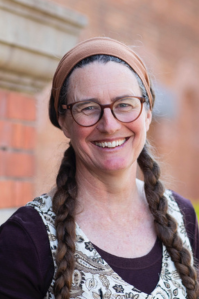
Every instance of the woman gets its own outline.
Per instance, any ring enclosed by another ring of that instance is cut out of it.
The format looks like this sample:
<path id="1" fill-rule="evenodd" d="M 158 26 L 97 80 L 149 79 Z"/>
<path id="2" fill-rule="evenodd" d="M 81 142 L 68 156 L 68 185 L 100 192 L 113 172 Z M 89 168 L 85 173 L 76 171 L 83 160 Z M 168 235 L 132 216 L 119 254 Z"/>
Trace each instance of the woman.
<path id="1" fill-rule="evenodd" d="M 1 228 L 0 259 L 1 264 L 0 277 L 3 282 L 0 288 L 1 298 L 111 298 L 199 298 L 198 285 L 195 267 L 199 257 L 198 228 L 196 217 L 190 202 L 171 191 L 165 190 L 159 179 L 160 173 L 158 165 L 148 153 L 146 137 L 151 121 L 154 96 L 145 66 L 138 56 L 127 46 L 109 38 L 93 38 L 77 45 L 62 58 L 54 76 L 49 109 L 51 122 L 63 131 L 70 140 L 70 145 L 64 155 L 57 178 L 57 186 L 54 193 L 42 195 L 16 212 Z M 144 176 L 144 183 L 136 179 L 138 164 Z"/>

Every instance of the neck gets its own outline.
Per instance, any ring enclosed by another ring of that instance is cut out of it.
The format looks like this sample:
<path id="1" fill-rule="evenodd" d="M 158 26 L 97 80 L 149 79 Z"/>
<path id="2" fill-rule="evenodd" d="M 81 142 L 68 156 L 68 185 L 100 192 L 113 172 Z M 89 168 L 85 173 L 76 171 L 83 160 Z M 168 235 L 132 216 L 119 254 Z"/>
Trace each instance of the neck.
<path id="1" fill-rule="evenodd" d="M 80 211 L 87 211 L 92 209 L 92 212 L 98 212 L 106 213 L 115 217 L 116 214 L 128 213 L 129 210 L 133 210 L 129 207 L 140 207 L 140 204 L 146 204 L 144 195 L 142 191 L 143 189 L 143 184 L 138 182 L 136 179 L 136 167 L 135 165 L 132 167 L 123 171 L 109 173 L 105 172 L 96 174 L 81 165 L 81 167 L 77 166 L 76 177 L 78 188 L 78 194 L 77 199 L 79 204 L 77 209 Z"/>

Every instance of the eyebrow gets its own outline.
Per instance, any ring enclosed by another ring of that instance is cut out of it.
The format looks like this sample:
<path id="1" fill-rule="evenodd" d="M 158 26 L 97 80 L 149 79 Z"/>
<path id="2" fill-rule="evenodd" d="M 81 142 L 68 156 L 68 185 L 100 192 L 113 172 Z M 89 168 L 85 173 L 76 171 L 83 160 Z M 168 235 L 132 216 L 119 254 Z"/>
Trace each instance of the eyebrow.
<path id="1" fill-rule="evenodd" d="M 119 96 L 111 99 L 111 102 L 113 102 L 122 98 L 131 97 L 135 96 L 136 95 L 131 95 L 127 94 L 125 95 Z M 99 99 L 97 98 L 86 98 L 79 101 L 85 102 L 92 101 L 99 103 Z"/>

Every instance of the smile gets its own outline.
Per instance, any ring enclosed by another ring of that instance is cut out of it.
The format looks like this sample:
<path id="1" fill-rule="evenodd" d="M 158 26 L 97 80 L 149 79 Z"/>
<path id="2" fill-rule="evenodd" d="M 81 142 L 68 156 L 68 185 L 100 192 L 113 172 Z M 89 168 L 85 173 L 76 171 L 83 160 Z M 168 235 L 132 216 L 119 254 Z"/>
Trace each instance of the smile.
<path id="1" fill-rule="evenodd" d="M 110 148 L 114 148 L 119 146 L 125 143 L 126 139 L 125 137 L 125 139 L 121 139 L 110 142 L 111 141 L 107 142 L 95 142 L 95 146 L 96 144 L 97 146 L 105 148 L 105 147 Z"/>

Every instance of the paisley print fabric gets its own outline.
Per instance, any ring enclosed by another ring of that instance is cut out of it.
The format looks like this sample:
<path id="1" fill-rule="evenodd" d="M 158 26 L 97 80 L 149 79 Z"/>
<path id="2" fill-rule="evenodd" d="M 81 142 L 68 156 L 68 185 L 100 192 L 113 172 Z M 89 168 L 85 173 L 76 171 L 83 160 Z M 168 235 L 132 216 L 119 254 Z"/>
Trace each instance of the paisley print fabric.
<path id="1" fill-rule="evenodd" d="M 182 283 L 174 264 L 171 259 L 164 245 L 162 248 L 162 268 L 158 284 L 151 294 L 147 294 L 140 291 L 133 286 L 124 281 L 102 258 L 79 226 L 76 223 L 76 241 L 75 264 L 75 269 L 73 273 L 73 280 L 71 292 L 71 298 L 80 299 L 125 299 L 129 298 L 138 299 L 177 299 L 186 298 L 186 290 Z M 54 225 L 55 215 L 52 210 L 52 206 L 51 197 L 45 194 L 26 204 L 36 209 L 39 213 L 46 227 L 55 268 L 54 277 L 57 269 L 55 259 L 55 255 L 57 247 L 56 231 Z M 171 192 L 167 190 L 164 195 L 168 198 L 169 212 L 178 222 L 178 232 L 182 239 L 185 246 L 191 251 L 191 247 L 185 228 L 182 215 L 177 204 L 172 196 Z M 54 299 L 53 290 L 54 278 L 44 299 L 50 298 Z"/>

